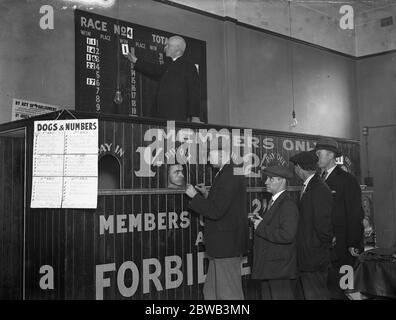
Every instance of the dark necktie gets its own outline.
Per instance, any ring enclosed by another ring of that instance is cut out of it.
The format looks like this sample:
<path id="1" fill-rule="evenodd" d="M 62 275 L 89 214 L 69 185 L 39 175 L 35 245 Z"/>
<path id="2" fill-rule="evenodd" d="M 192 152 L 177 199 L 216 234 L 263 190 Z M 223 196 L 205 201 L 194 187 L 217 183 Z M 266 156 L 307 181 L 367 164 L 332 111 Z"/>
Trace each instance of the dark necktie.
<path id="1" fill-rule="evenodd" d="M 324 181 L 325 180 L 327 175 L 327 171 L 325 170 L 324 170 L 321 175 L 321 177 Z"/>
<path id="2" fill-rule="evenodd" d="M 271 199 L 269 203 L 266 211 L 270 211 L 269 210 L 272 206 L 274 202 L 275 201 L 271 198 Z"/>

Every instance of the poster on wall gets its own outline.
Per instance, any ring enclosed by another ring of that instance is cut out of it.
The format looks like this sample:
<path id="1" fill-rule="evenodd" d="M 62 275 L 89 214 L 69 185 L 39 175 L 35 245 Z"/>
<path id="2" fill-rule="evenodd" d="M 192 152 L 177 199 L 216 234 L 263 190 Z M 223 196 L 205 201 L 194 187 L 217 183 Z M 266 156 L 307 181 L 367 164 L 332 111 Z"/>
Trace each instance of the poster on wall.
<path id="1" fill-rule="evenodd" d="M 57 111 L 61 109 L 61 107 L 37 102 L 14 98 L 12 105 L 12 112 L 11 121 L 14 121 L 24 119 L 43 114 Z"/>
<path id="2" fill-rule="evenodd" d="M 97 208 L 98 162 L 98 119 L 83 119 L 81 120 L 62 120 L 34 121 L 34 128 L 32 182 L 31 208 Z"/>

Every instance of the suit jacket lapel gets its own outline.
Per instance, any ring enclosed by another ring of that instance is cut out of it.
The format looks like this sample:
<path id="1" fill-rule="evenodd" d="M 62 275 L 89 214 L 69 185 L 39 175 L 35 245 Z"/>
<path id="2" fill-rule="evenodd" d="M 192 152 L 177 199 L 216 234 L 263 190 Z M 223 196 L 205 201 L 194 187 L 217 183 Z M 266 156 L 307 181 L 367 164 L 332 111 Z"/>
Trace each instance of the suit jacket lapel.
<path id="1" fill-rule="evenodd" d="M 218 172 L 217 176 L 213 179 L 212 188 L 216 185 L 220 178 L 220 176 L 221 176 L 227 171 L 231 169 L 232 169 L 233 166 L 231 164 L 227 164 L 219 171 L 221 172 Z"/>
<path id="2" fill-rule="evenodd" d="M 264 214 L 263 220 L 264 220 L 263 222 L 267 223 L 271 221 L 273 218 L 277 208 L 280 203 L 287 195 L 287 191 L 284 191 L 274 202 L 270 209 Z"/>
<path id="3" fill-rule="evenodd" d="M 316 173 L 311 179 L 308 184 L 304 192 L 303 196 L 303 198 L 306 192 L 307 194 L 307 190 L 308 191 L 317 183 L 318 179 L 320 179 L 318 175 Z"/>
<path id="4" fill-rule="evenodd" d="M 333 185 L 334 183 L 334 178 L 335 180 L 339 173 L 338 169 L 339 170 L 343 170 L 338 167 L 338 164 L 327 178 L 325 181 L 325 182 L 329 187 Z"/>
<path id="5" fill-rule="evenodd" d="M 308 184 L 300 199 L 300 204 L 304 198 L 305 198 L 306 194 L 312 187 L 316 182 L 319 177 L 316 173 L 311 179 Z"/>

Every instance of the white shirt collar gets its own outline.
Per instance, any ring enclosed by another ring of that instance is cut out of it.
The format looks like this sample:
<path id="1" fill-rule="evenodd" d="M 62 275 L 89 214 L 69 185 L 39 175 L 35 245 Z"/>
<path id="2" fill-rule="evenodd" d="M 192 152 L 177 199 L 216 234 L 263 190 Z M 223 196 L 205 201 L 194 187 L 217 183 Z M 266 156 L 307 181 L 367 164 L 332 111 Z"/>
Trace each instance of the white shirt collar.
<path id="1" fill-rule="evenodd" d="M 285 191 L 287 190 L 283 190 L 281 191 L 280 191 L 272 196 L 272 200 L 275 202 L 278 197 Z"/>
<path id="2" fill-rule="evenodd" d="M 181 57 L 182 56 L 177 56 L 179 57 L 172 58 L 173 62 L 177 60 L 177 59 Z"/>
<path id="3" fill-rule="evenodd" d="M 217 177 L 217 176 L 223 169 L 226 164 L 223 164 L 219 169 L 216 174 L 215 177 Z"/>
<path id="4" fill-rule="evenodd" d="M 308 177 L 307 178 L 303 184 L 303 190 L 304 192 L 306 188 L 311 179 L 313 178 L 315 174 L 313 174 Z"/>
<path id="5" fill-rule="evenodd" d="M 328 178 L 337 165 L 334 165 L 334 166 L 327 170 L 326 169 L 327 173 L 327 174 L 325 178 L 326 180 Z"/>
<path id="6" fill-rule="evenodd" d="M 308 185 L 309 181 L 313 178 L 315 174 L 313 174 L 308 177 L 307 178 L 303 184 L 305 187 Z"/>

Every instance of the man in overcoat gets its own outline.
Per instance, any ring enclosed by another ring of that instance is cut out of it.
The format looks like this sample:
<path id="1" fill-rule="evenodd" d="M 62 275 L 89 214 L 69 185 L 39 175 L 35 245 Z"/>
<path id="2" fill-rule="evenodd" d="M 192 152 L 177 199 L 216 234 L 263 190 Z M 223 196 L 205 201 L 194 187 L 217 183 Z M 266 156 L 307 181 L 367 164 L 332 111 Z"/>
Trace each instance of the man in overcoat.
<path id="1" fill-rule="evenodd" d="M 307 300 L 323 300 L 329 298 L 327 284 L 328 270 L 330 266 L 330 249 L 332 245 L 333 234 L 331 217 L 332 207 L 332 196 L 331 191 L 316 172 L 318 158 L 314 152 L 304 151 L 293 156 L 289 159 L 294 165 L 294 169 L 296 174 L 303 182 L 298 204 L 299 212 L 299 224 L 297 234 L 297 248 L 299 279 L 298 287 L 299 289 L 299 298 Z"/>
<path id="2" fill-rule="evenodd" d="M 260 280 L 262 299 L 267 300 L 295 300 L 295 289 L 297 274 L 297 261 L 296 238 L 298 223 L 298 209 L 294 201 L 290 199 L 286 190 L 287 186 L 287 179 L 293 178 L 293 173 L 288 168 L 279 166 L 271 166 L 264 169 L 264 173 L 266 177 L 265 183 L 268 191 L 273 194 L 270 202 L 263 217 L 257 215 L 253 220 L 255 230 L 254 237 L 252 279 Z"/>
<path id="3" fill-rule="evenodd" d="M 328 284 L 330 288 L 331 297 L 335 299 L 347 299 L 339 286 L 340 268 L 344 265 L 354 266 L 357 257 L 363 250 L 363 243 L 364 231 L 363 224 L 364 212 L 362 207 L 361 194 L 361 190 L 357 179 L 351 174 L 342 169 L 336 163 L 336 158 L 341 156 L 337 141 L 330 138 L 323 138 L 317 142 L 315 149 L 319 159 L 318 165 L 321 170 L 321 177 L 329 187 L 333 195 L 332 221 L 335 238 L 334 241 L 334 248 L 332 251 L 332 268 L 330 272 Z"/>

